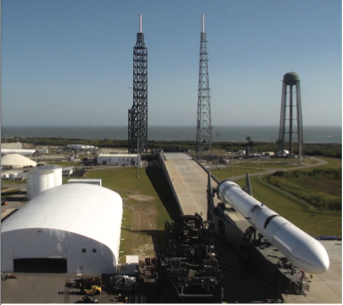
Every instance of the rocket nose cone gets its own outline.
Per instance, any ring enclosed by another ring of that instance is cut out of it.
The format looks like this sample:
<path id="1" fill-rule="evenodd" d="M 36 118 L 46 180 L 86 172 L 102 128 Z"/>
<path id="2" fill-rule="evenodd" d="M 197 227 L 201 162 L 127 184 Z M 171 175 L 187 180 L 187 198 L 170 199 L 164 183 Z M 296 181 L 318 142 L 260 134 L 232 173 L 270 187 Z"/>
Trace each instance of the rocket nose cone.
<path id="1" fill-rule="evenodd" d="M 317 269 L 318 271 L 316 272 L 317 274 L 326 272 L 329 268 L 330 264 L 329 258 L 327 253 L 325 250 L 325 255 L 323 255 L 319 260 L 318 258 Z"/>
<path id="2" fill-rule="evenodd" d="M 314 251 L 311 261 L 311 265 L 314 266 L 312 273 L 318 274 L 326 272 L 329 269 L 330 263 L 329 257 L 327 252 L 323 245 L 318 242 L 317 248 L 316 250 L 318 251 Z"/>

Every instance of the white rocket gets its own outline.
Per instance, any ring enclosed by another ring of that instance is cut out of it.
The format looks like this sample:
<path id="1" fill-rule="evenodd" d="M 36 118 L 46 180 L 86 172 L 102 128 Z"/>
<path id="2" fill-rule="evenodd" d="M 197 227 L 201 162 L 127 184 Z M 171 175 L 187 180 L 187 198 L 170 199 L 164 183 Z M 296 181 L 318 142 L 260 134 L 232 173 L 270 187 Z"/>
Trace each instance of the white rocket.
<path id="1" fill-rule="evenodd" d="M 315 239 L 263 204 L 242 190 L 238 184 L 228 180 L 224 180 L 218 184 L 218 195 L 220 199 L 232 205 L 232 207 L 240 213 L 250 222 L 252 226 L 275 246 L 296 266 L 301 270 L 311 273 L 316 274 L 322 273 L 328 270 L 329 266 L 329 257 L 323 245 Z"/>

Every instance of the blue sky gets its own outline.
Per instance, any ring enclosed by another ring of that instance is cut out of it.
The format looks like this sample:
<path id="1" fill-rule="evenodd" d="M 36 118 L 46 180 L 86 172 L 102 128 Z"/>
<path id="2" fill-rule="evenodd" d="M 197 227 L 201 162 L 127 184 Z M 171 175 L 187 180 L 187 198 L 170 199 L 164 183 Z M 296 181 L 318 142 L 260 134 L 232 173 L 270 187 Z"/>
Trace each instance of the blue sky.
<path id="1" fill-rule="evenodd" d="M 139 26 L 139 14 L 143 14 L 143 30 L 148 51 L 149 102 L 149 125 L 196 125 L 201 21 L 201 14 L 205 14 L 205 28 L 208 42 L 212 121 L 212 125 L 279 125 L 282 78 L 285 73 L 293 71 L 300 75 L 301 83 L 303 121 L 305 125 L 341 125 L 342 119 L 342 5 L 340 0 L 186 0 L 171 1 L 161 0 L 29 0 L 2 0 L 1 17 L 1 125 L 127 125 L 127 111 L 132 105 L 132 55 Z"/>

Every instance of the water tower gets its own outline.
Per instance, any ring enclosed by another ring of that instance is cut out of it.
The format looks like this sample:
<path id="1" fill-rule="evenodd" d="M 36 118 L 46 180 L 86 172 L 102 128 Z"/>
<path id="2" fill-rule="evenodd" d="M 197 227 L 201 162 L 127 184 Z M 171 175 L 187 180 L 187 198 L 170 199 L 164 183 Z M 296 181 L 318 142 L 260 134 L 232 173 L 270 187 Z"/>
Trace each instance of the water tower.
<path id="1" fill-rule="evenodd" d="M 298 75 L 293 72 L 289 72 L 284 75 L 282 88 L 281 111 L 280 117 L 279 136 L 279 149 L 278 154 L 281 156 L 285 155 L 284 151 L 288 148 L 289 153 L 289 157 L 293 157 L 293 142 L 297 141 L 298 147 L 298 157 L 300 161 L 303 154 L 303 129 L 302 114 L 301 103 L 300 80 Z"/>

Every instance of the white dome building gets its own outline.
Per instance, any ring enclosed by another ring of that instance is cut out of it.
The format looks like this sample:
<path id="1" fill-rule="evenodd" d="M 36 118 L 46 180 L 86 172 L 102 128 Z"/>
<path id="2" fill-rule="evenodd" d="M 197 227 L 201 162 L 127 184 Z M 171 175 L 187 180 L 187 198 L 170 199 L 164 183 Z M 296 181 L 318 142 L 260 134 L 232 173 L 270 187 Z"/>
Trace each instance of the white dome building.
<path id="1" fill-rule="evenodd" d="M 34 161 L 33 161 L 30 159 L 19 154 L 6 154 L 1 157 L 1 166 L 11 166 L 14 168 L 20 168 L 26 166 L 35 166 L 38 164 Z"/>
<path id="2" fill-rule="evenodd" d="M 115 273 L 119 258 L 119 252 L 123 206 L 122 200 L 119 194 L 106 188 L 85 184 L 66 184 L 46 190 L 32 200 L 3 222 L 1 228 L 1 271 L 6 272 L 57 272 L 93 274 L 104 273 Z"/>

